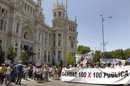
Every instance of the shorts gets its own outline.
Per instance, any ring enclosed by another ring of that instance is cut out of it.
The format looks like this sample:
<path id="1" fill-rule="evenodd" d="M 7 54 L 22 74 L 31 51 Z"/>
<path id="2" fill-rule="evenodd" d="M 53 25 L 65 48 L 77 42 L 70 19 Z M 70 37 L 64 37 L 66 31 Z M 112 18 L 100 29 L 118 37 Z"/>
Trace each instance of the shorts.
<path id="1" fill-rule="evenodd" d="M 11 80 L 11 74 L 7 74 L 6 76 L 6 80 L 9 81 Z"/>

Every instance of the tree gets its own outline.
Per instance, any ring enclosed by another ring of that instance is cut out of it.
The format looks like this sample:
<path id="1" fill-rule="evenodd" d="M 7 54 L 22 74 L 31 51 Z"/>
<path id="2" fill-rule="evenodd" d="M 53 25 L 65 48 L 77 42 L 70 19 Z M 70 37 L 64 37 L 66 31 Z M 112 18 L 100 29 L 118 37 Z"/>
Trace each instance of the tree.
<path id="1" fill-rule="evenodd" d="M 117 57 L 119 59 L 125 59 L 124 51 L 121 49 L 117 49 L 119 50 L 115 50 L 115 57 Z"/>
<path id="2" fill-rule="evenodd" d="M 20 60 L 21 60 L 23 64 L 27 64 L 28 62 L 28 55 L 27 51 L 23 50 L 22 50 L 20 54 Z"/>
<path id="3" fill-rule="evenodd" d="M 104 58 L 113 58 L 112 54 L 113 56 L 113 52 L 112 51 L 110 52 L 104 52 Z"/>
<path id="4" fill-rule="evenodd" d="M 5 52 L 3 52 L 1 46 L 0 47 L 0 66 L 3 62 L 4 64 L 4 62 L 5 58 L 4 60 Z"/>
<path id="5" fill-rule="evenodd" d="M 11 45 L 7 47 L 7 59 L 11 60 L 11 63 L 15 62 L 14 61 L 15 56 L 16 58 L 16 53 L 12 45 Z"/>
<path id="6" fill-rule="evenodd" d="M 69 65 L 75 65 L 76 61 L 75 57 L 72 53 L 68 51 L 66 57 L 67 55 L 67 58 L 64 64 L 64 65 L 68 66 Z"/>
<path id="7" fill-rule="evenodd" d="M 130 56 L 130 48 L 125 50 L 124 49 L 124 54 L 126 59 L 128 59 Z"/>
<path id="8" fill-rule="evenodd" d="M 99 62 L 101 57 L 101 52 L 102 51 L 98 50 L 97 51 L 96 50 L 93 58 L 94 62 Z"/>
<path id="9" fill-rule="evenodd" d="M 77 50 L 78 54 L 83 54 L 87 53 L 91 51 L 90 48 L 91 47 L 80 45 L 79 45 Z"/>
<path id="10" fill-rule="evenodd" d="M 127 59 L 130 57 L 130 48 L 129 48 L 125 50 L 121 49 L 119 49 L 107 52 L 105 52 L 101 54 L 100 55 L 101 51 L 96 51 L 94 56 L 94 60 L 95 62 L 99 60 L 99 58 L 103 58 L 101 57 L 106 58 L 114 59 L 112 58 L 122 59 L 126 60 Z"/>

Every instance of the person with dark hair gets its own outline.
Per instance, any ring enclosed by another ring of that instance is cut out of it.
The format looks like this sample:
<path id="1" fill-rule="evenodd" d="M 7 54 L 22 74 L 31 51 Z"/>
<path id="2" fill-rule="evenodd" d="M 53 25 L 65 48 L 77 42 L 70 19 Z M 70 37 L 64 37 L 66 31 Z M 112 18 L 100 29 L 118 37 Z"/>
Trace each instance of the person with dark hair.
<path id="1" fill-rule="evenodd" d="M 29 78 L 32 79 L 33 79 L 33 66 L 30 66 L 29 73 Z"/>
<path id="2" fill-rule="evenodd" d="M 16 65 L 16 69 L 17 75 L 16 84 L 22 85 L 21 84 L 21 80 L 23 76 L 24 70 L 23 66 L 21 61 L 18 62 L 20 63 Z"/>

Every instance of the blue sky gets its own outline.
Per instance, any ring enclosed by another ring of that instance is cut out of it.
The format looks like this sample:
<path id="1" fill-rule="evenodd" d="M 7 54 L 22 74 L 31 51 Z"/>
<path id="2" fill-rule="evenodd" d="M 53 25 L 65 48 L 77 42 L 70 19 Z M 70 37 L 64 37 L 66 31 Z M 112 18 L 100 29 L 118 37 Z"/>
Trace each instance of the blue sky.
<path id="1" fill-rule="evenodd" d="M 106 51 L 108 51 L 118 49 L 125 49 L 130 48 L 130 37 L 129 39 L 130 33 L 130 0 L 68 0 L 68 13 L 69 19 L 70 19 L 74 20 L 76 15 L 77 19 L 78 27 L 77 26 L 78 32 L 78 44 L 81 45 L 89 46 L 92 50 L 99 49 L 101 50 L 102 35 L 101 31 L 101 19 L 100 14 L 101 14 L 105 17 L 112 16 L 112 18 L 110 19 L 106 19 L 106 21 L 104 23 L 105 42 L 107 42 L 106 47 Z M 53 3 L 58 1 L 56 0 L 42 0 L 43 13 L 45 16 L 45 23 L 51 26 L 52 17 L 52 13 Z M 60 2 L 62 2 L 62 0 L 57 0 Z M 64 0 L 63 0 L 64 2 L 66 1 Z"/>

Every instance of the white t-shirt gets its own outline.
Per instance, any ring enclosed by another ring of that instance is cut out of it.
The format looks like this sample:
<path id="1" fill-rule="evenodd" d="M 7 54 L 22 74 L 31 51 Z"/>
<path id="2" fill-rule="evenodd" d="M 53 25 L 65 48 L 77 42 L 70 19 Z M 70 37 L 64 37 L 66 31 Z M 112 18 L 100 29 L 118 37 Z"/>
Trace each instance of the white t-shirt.
<path id="1" fill-rule="evenodd" d="M 11 67 L 7 67 L 6 74 L 11 74 L 11 70 L 12 71 Z"/>

